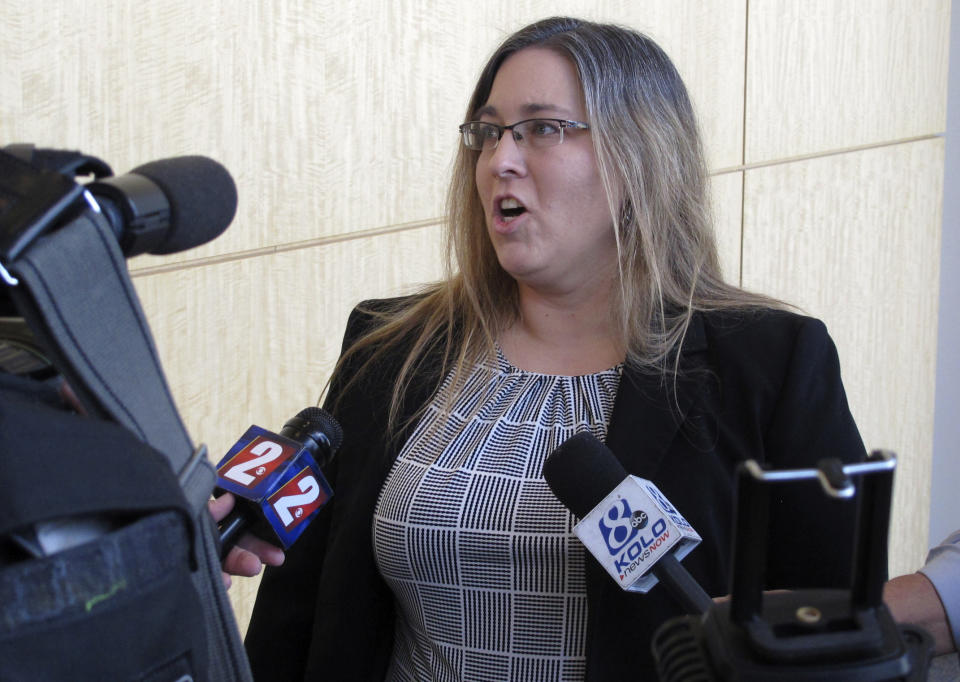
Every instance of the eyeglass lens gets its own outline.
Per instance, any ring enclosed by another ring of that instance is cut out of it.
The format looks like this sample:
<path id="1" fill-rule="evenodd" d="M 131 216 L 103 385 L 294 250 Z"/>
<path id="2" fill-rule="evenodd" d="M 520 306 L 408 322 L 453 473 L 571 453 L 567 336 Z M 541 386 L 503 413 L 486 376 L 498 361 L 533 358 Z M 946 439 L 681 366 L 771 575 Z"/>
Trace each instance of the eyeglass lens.
<path id="1" fill-rule="evenodd" d="M 561 143 L 563 139 L 563 122 L 553 119 L 531 119 L 516 123 L 510 126 L 500 126 L 496 124 L 485 122 L 471 122 L 462 126 L 464 145 L 471 149 L 478 150 L 491 150 L 497 146 L 501 137 L 509 131 L 518 145 L 528 145 L 536 148 L 553 146 Z"/>

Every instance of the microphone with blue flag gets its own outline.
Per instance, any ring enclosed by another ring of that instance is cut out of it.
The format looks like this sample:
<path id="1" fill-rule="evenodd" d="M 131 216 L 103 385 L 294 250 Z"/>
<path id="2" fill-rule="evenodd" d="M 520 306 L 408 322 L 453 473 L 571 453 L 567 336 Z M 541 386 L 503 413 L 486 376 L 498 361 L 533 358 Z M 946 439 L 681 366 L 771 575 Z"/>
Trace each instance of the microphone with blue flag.
<path id="1" fill-rule="evenodd" d="M 218 486 L 221 490 L 233 493 L 237 498 L 237 506 L 220 524 L 221 557 L 225 556 L 244 532 L 249 532 L 286 550 L 304 531 L 334 493 L 321 470 L 335 454 L 343 439 L 341 427 L 328 413 L 318 407 L 308 407 L 287 421 L 278 435 L 255 425 L 251 426 L 230 449 L 217 466 Z"/>

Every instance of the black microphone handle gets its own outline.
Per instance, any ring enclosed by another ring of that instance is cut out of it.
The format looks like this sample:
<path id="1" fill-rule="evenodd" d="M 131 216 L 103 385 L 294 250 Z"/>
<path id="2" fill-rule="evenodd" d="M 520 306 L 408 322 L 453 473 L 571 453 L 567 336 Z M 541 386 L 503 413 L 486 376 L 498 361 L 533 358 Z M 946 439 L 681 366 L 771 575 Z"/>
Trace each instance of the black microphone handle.
<path id="1" fill-rule="evenodd" d="M 250 513 L 240 499 L 237 499 L 233 510 L 218 524 L 219 528 L 220 550 L 220 559 L 223 560 L 239 539 L 242 534 L 252 525 L 253 519 Z"/>
<path id="2" fill-rule="evenodd" d="M 701 586 L 681 564 L 673 553 L 668 553 L 659 559 L 654 565 L 651 571 L 667 589 L 688 615 L 703 615 L 713 606 L 714 602 Z"/>

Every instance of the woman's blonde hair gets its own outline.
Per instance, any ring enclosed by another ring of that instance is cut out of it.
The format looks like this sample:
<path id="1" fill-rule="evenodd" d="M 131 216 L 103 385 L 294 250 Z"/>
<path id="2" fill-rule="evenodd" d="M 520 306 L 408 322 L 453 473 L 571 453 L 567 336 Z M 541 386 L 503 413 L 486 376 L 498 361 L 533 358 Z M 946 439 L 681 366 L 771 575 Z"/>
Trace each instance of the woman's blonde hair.
<path id="1" fill-rule="evenodd" d="M 697 121 L 686 89 L 672 61 L 653 40 L 629 28 L 560 17 L 535 22 L 507 38 L 489 59 L 478 80 L 465 115 L 466 122 L 486 103 L 498 70 L 509 56 L 528 47 L 548 48 L 569 59 L 578 73 L 601 179 L 609 202 L 619 255 L 620 286 L 611 307 L 627 353 L 626 362 L 635 369 L 669 374 L 676 371 L 680 347 L 694 311 L 765 306 L 776 303 L 722 281 L 713 230 L 707 171 Z M 447 279 L 390 309 L 377 311 L 382 322 L 348 349 L 337 367 L 362 350 L 368 363 L 400 341 L 414 341 L 395 380 L 390 413 L 390 427 L 396 427 L 400 400 L 414 375 L 436 381 L 452 371 L 457 382 L 481 359 L 494 356 L 496 336 L 518 318 L 518 295 L 515 281 L 501 268 L 488 236 L 475 178 L 478 152 L 459 146 L 447 199 Z M 425 367 L 424 358 L 428 352 L 442 360 Z"/>

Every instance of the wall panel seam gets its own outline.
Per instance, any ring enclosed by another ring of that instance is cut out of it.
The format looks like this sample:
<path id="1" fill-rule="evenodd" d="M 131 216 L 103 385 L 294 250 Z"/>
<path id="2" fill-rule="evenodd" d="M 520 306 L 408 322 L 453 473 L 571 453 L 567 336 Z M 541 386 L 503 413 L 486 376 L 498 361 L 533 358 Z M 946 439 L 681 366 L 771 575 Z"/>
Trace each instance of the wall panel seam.
<path id="1" fill-rule="evenodd" d="M 133 278 L 144 277 L 233 262 L 298 250 L 321 247 L 332 244 L 379 236 L 395 234 L 427 227 L 440 226 L 445 221 L 441 216 L 422 220 L 389 225 L 346 233 L 342 233 L 282 244 L 184 261 L 132 269 L 130 273 Z M 944 138 L 946 134 L 938 133 L 833 150 L 724 168 L 711 172 L 711 177 L 780 165 L 880 148 Z M 742 276 L 743 195 L 741 201 L 741 282 Z M 746 178 L 743 189 L 745 193 Z"/>
<path id="2" fill-rule="evenodd" d="M 829 150 L 807 154 L 779 158 L 721 168 L 711 172 L 711 176 L 733 173 L 779 165 L 793 163 L 874 149 L 914 143 L 931 140 L 945 138 L 945 133 L 941 132 L 906 138 L 903 138 Z"/>
<path id="3" fill-rule="evenodd" d="M 232 262 L 304 249 L 314 248 L 347 241 L 394 234 L 428 227 L 441 225 L 444 221 L 443 217 L 434 218 L 367 229 L 281 244 L 174 263 L 142 267 L 130 272 L 132 278 L 169 273 L 177 271 Z"/>
<path id="4" fill-rule="evenodd" d="M 740 166 L 746 165 L 748 118 L 749 56 L 750 1 L 745 0 L 744 27 L 744 55 L 743 66 L 744 70 L 743 83 L 743 109 L 741 151 Z M 744 175 L 741 179 L 740 233 L 740 242 L 737 285 L 743 286 L 743 273 L 745 228 L 746 180 Z M 719 170 L 714 175 L 720 174 Z"/>

